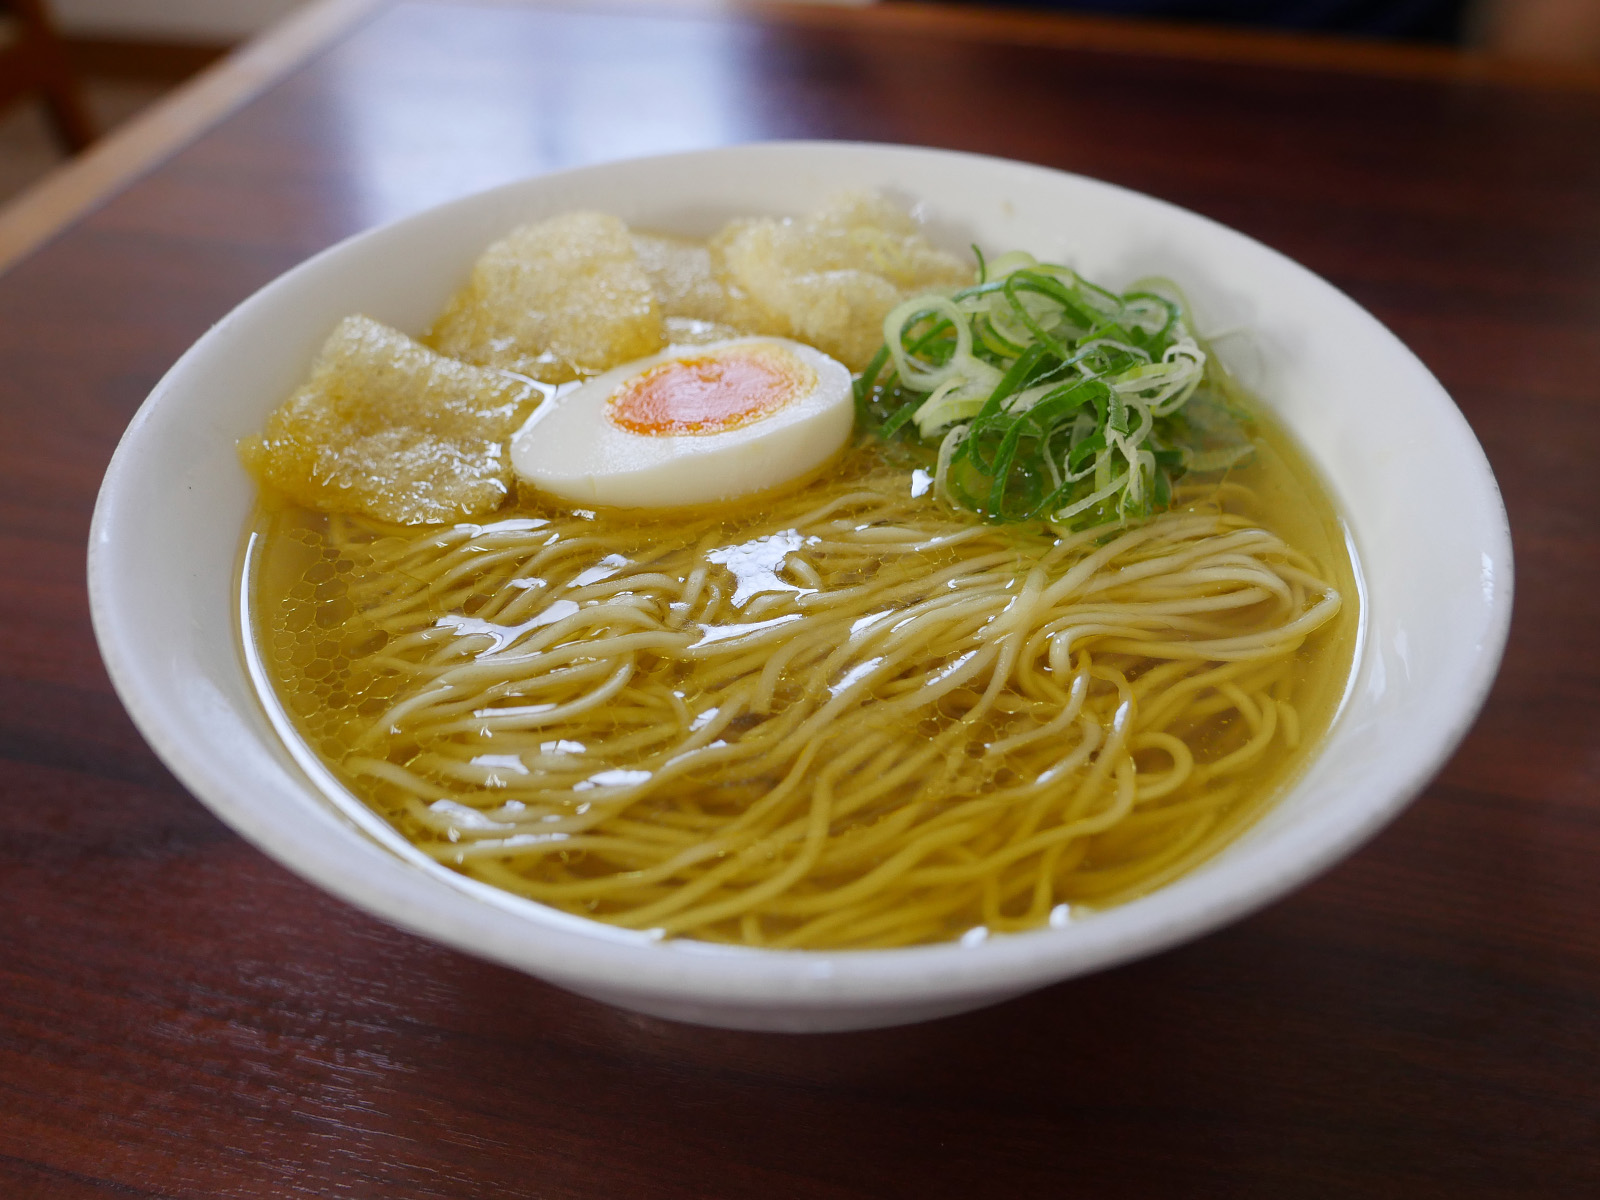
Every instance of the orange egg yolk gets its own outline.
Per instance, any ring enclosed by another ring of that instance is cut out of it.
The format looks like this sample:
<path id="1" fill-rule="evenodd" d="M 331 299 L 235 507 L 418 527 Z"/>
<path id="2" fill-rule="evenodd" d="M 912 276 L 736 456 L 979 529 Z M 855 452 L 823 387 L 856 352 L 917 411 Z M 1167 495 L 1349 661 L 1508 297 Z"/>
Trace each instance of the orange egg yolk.
<path id="1" fill-rule="evenodd" d="M 718 353 L 667 360 L 643 372 L 622 385 L 609 401 L 608 418 L 616 425 L 632 433 L 649 436 L 707 435 L 729 431 L 769 416 L 811 391 L 817 385 L 814 370 L 779 347 L 738 347 Z"/>

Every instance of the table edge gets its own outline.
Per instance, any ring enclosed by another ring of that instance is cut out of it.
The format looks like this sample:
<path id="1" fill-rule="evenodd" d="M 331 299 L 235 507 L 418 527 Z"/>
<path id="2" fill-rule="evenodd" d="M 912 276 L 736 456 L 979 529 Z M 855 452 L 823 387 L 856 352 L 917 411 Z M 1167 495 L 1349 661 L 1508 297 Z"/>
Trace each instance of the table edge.
<path id="1" fill-rule="evenodd" d="M 962 5 L 893 0 L 855 8 L 856 0 L 815 0 L 811 3 L 762 3 L 749 0 L 656 0 L 656 4 L 759 12 L 792 24 L 829 25 L 844 21 L 912 35 L 935 34 L 960 39 L 1207 62 L 1275 66 L 1397 78 L 1600 93 L 1600 66 L 1521 59 L 1478 49 L 1327 33 L 1322 34 L 1155 19 L 1146 20 L 1053 10 L 985 9 Z M 555 6 L 563 0 L 431 0 L 436 3 Z M 597 0 L 596 7 L 610 7 L 630 0 Z M 849 17 L 833 16 L 847 6 Z"/>
<path id="2" fill-rule="evenodd" d="M 207 129 L 330 46 L 334 41 L 383 7 L 388 0 L 316 0 L 179 87 L 78 156 L 61 165 L 0 209 L 0 274 Z"/>

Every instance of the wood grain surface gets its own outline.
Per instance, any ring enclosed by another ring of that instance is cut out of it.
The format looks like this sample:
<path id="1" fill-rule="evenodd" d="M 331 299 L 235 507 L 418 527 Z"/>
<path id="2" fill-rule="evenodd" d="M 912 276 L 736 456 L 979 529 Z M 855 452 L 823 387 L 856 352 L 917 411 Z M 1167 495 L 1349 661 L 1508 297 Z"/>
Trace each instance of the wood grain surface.
<path id="1" fill-rule="evenodd" d="M 1600 92 L 1046 45 L 852 15 L 647 17 L 416 3 L 385 9 L 0 277 L 0 1197 L 97 1197 L 1576 1197 L 1600 1194 Z M 312 889 L 244 844 L 174 783 L 130 725 L 104 676 L 89 630 L 82 557 L 96 485 L 121 431 L 152 384 L 191 341 L 252 290 L 337 237 L 467 191 L 538 171 L 627 155 L 779 136 L 893 140 L 974 150 L 1067 168 L 1155 194 L 1242 229 L 1321 272 L 1388 323 L 1438 374 L 1478 432 L 1506 493 L 1518 557 L 1517 610 L 1504 668 L 1479 722 L 1435 783 L 1393 827 L 1316 883 L 1253 918 L 1177 951 L 960 1018 L 890 1031 L 807 1038 L 715 1032 L 626 1015 L 398 932 Z"/>

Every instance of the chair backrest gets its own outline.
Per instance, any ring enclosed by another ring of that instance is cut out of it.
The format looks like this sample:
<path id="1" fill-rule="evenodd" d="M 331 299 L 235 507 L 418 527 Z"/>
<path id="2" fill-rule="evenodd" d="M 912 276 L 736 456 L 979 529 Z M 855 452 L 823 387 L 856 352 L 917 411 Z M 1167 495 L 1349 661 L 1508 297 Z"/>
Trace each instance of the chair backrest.
<path id="1" fill-rule="evenodd" d="M 54 133 L 66 151 L 77 152 L 89 144 L 97 134 L 84 102 L 81 87 L 64 45 L 50 19 L 42 0 L 0 0 L 0 16 L 9 16 L 12 36 L 8 44 L 0 46 L 0 107 L 30 95 L 44 100 Z"/>

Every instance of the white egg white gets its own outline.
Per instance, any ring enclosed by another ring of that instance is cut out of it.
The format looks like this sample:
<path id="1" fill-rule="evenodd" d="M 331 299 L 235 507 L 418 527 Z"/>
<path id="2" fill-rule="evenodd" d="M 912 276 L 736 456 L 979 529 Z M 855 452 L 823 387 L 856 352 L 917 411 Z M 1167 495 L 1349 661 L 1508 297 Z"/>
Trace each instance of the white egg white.
<path id="1" fill-rule="evenodd" d="M 840 450 L 850 435 L 854 417 L 851 373 L 842 364 L 811 347 L 783 338 L 749 337 L 696 346 L 678 347 L 620 366 L 542 404 L 511 441 L 511 460 L 518 478 L 553 497 L 578 505 L 657 508 L 710 503 L 768 490 L 815 469 Z M 677 435 L 635 433 L 608 418 L 608 402 L 628 381 L 667 360 L 696 358 L 743 345 L 774 347 L 793 356 L 815 373 L 816 386 L 780 408 L 730 430 Z"/>

